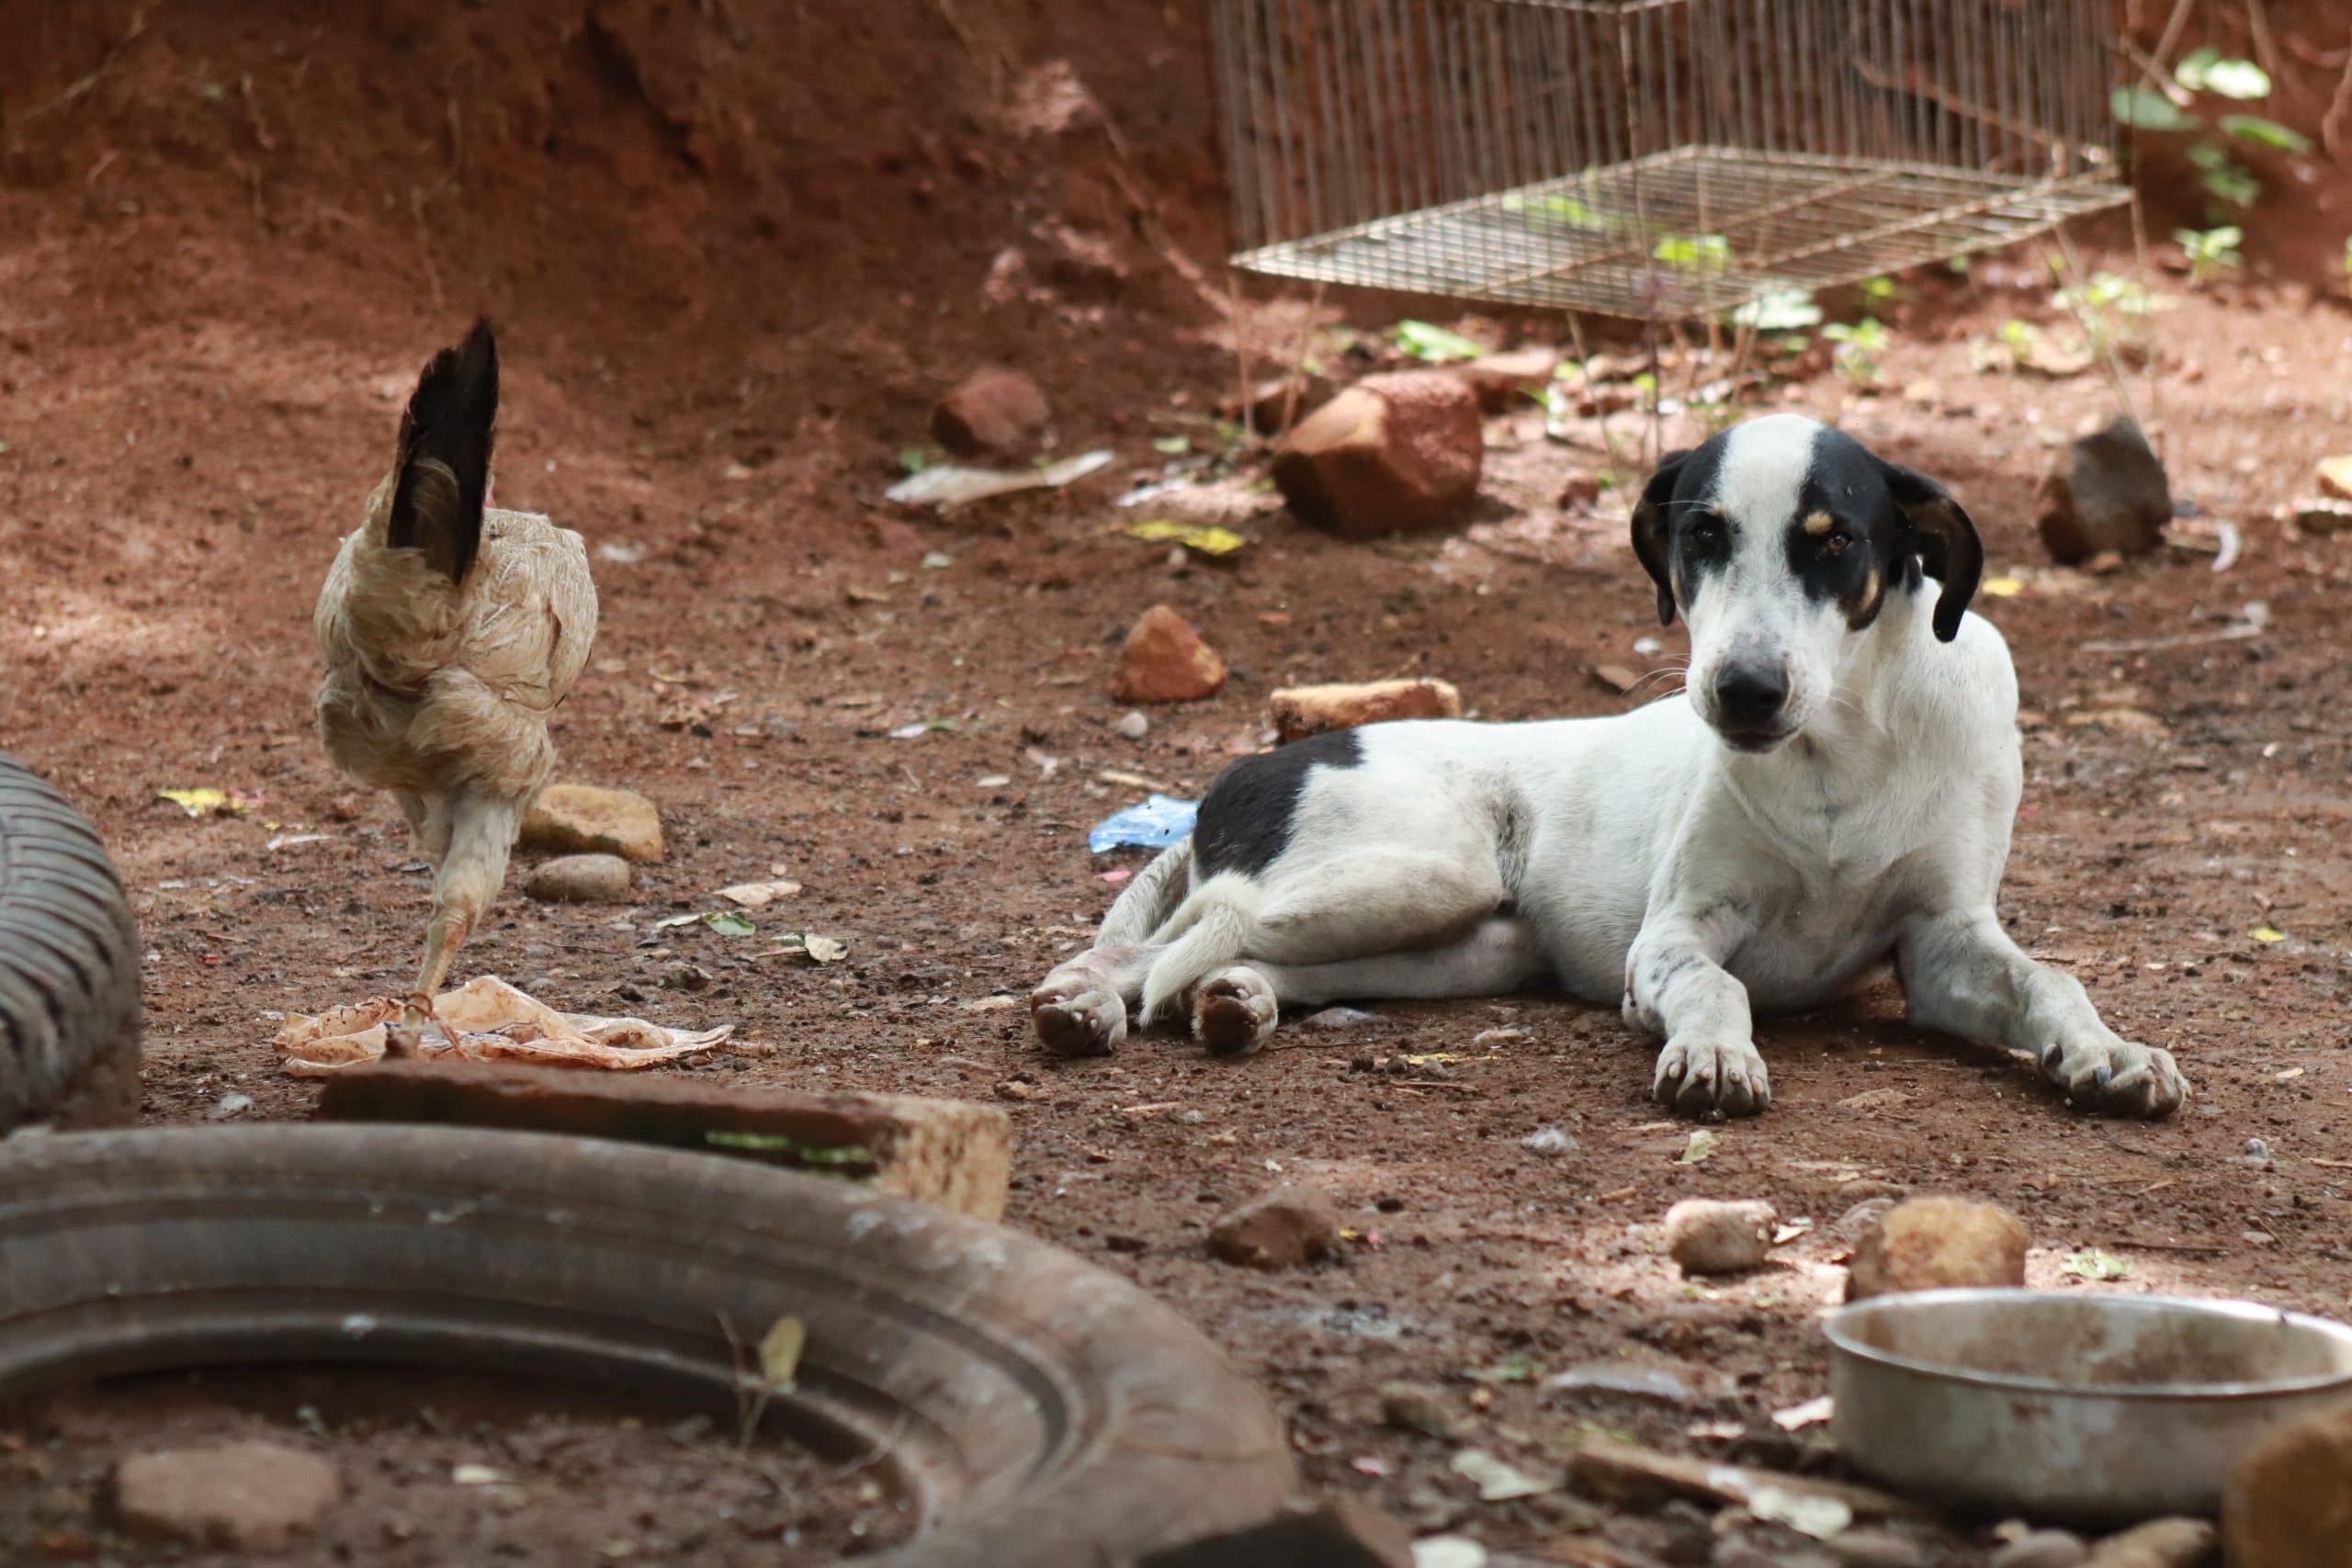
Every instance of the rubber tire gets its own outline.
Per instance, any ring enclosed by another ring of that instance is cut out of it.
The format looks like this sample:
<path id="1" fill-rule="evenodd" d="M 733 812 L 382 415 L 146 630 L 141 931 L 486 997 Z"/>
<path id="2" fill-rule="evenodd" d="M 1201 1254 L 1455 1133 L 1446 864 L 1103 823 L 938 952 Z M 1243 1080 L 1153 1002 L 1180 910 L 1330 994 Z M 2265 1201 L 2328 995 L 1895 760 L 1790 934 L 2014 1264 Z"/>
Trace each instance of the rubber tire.
<path id="1" fill-rule="evenodd" d="M 138 1111 L 141 1043 L 141 953 L 137 930 L 116 870 L 90 823 L 52 787 L 9 757 L 0 756 L 0 1134 L 36 1121 L 67 1128 L 134 1121 Z"/>
<path id="2" fill-rule="evenodd" d="M 840 1461 L 876 1452 L 915 1509 L 921 1533 L 902 1549 L 857 1562 L 897 1568 L 1094 1568 L 1268 1518 L 1296 1484 L 1283 1428 L 1259 1394 L 1189 1325 L 1132 1285 L 1035 1239 L 839 1181 L 689 1153 L 548 1134 L 404 1126 L 268 1124 L 64 1134 L 0 1143 L 0 1398 L 79 1378 L 210 1365 L 351 1361 L 497 1370 L 688 1397 L 723 1421 L 735 1420 L 737 1346 L 757 1346 L 778 1316 L 798 1315 L 808 1334 L 795 1389 L 770 1408 L 779 1429 Z"/>

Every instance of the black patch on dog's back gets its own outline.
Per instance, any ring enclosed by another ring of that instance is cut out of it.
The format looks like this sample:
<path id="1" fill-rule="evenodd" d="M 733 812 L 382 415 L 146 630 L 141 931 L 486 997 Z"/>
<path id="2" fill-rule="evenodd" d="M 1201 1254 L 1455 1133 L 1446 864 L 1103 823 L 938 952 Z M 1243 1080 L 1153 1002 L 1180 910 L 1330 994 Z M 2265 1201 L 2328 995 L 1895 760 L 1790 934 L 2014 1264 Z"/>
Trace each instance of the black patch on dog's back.
<path id="1" fill-rule="evenodd" d="M 1295 812 L 1311 769 L 1320 766 L 1344 770 L 1360 765 L 1363 758 L 1357 730 L 1345 729 L 1311 737 L 1263 754 L 1240 759 L 1228 765 L 1212 784 L 1202 802 L 1193 834 L 1194 863 L 1204 876 L 1229 871 L 1253 875 L 1261 873 L 1289 847 Z"/>

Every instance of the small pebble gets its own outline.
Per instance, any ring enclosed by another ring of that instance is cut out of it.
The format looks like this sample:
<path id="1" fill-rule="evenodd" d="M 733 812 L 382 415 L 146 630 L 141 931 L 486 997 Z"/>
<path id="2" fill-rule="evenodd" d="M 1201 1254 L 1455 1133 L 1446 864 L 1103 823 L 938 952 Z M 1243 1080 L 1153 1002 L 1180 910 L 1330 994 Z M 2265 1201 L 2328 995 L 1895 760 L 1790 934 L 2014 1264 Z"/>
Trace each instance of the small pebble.
<path id="1" fill-rule="evenodd" d="M 1296 1267 L 1337 1253 L 1340 1245 L 1338 1214 L 1327 1194 L 1304 1183 L 1293 1183 L 1277 1187 L 1232 1209 L 1216 1222 L 1209 1235 L 1209 1251 L 1222 1261 L 1269 1270 Z"/>
<path id="2" fill-rule="evenodd" d="M 1131 740 L 1141 740 L 1148 735 L 1150 728 L 1149 720 L 1141 711 L 1130 709 L 1116 721 L 1114 728 L 1119 735 Z"/>
<path id="3" fill-rule="evenodd" d="M 1555 1156 L 1576 1152 L 1579 1146 L 1577 1140 L 1555 1125 L 1545 1125 L 1521 1140 L 1521 1147 L 1531 1153 L 1546 1156 Z"/>
<path id="4" fill-rule="evenodd" d="M 1296 1027 L 1315 1032 L 1339 1032 L 1385 1027 L 1388 1021 L 1379 1015 L 1347 1007 L 1333 1007 L 1319 1010 L 1300 1021 Z"/>
<path id="5" fill-rule="evenodd" d="M 2280 1427 L 2235 1461 L 2226 1481 L 2222 1514 L 2224 1556 L 2231 1568 L 2342 1568 L 2352 1532 L 2352 1406 L 2301 1417 Z"/>
<path id="6" fill-rule="evenodd" d="M 1856 1243 L 1849 1263 L 1846 1299 L 1851 1303 L 1883 1295 L 1951 1288 L 2022 1288 L 2030 1237 L 2026 1223 L 2000 1206 L 1965 1199 L 1932 1196 L 1912 1199 L 1894 1206 Z"/>
<path id="7" fill-rule="evenodd" d="M 1453 1423 L 1442 1394 L 1434 1389 L 1409 1382 L 1389 1382 L 1381 1388 L 1382 1420 L 1386 1427 L 1442 1438 L 1451 1436 Z"/>
<path id="8" fill-rule="evenodd" d="M 1988 1568 L 2079 1568 L 2088 1554 L 2087 1545 L 2081 1538 L 2064 1530 L 2044 1529 L 2026 1533 L 1996 1551 L 1989 1560 Z"/>
<path id="9" fill-rule="evenodd" d="M 1572 1367 L 1548 1379 L 1544 1386 L 1549 1392 L 1614 1396 L 1644 1403 L 1676 1406 L 1692 1404 L 1697 1397 L 1686 1382 L 1667 1369 L 1626 1362 L 1589 1362 Z"/>
<path id="10" fill-rule="evenodd" d="M 629 898 L 633 875 L 628 862 L 618 855 L 597 853 L 560 856 L 538 866 L 526 878 L 525 892 L 533 900 L 547 903 L 622 903 Z"/>
<path id="11" fill-rule="evenodd" d="M 1758 1201 L 1730 1202 L 1688 1199 L 1668 1210 L 1665 1222 L 1668 1253 L 1687 1274 L 1717 1274 L 1736 1272 L 1758 1266 L 1767 1258 L 1779 1221 L 1771 1204 Z"/>
<path id="12" fill-rule="evenodd" d="M 342 1496 L 335 1466 L 317 1456 L 282 1445 L 249 1440 L 217 1447 L 144 1453 L 122 1461 L 115 1470 L 110 1498 L 111 1516 L 127 1533 L 200 1548 L 227 1549 L 242 1557 L 285 1550 L 295 1538 L 309 1533 Z"/>
<path id="13" fill-rule="evenodd" d="M 1879 1529 L 1851 1529 L 1825 1542 L 1827 1551 L 1845 1568 L 1921 1568 L 1929 1561 L 1923 1547 L 1908 1538 Z"/>
<path id="14" fill-rule="evenodd" d="M 209 1120 L 229 1120 L 254 1110 L 255 1102 L 250 1095 L 234 1092 L 222 1095 L 209 1112 Z"/>
<path id="15" fill-rule="evenodd" d="M 2219 1542 L 2215 1526 L 2200 1518 L 2175 1517 L 2154 1520 L 2099 1541 L 2086 1560 L 2084 1568 L 2202 1568 L 2214 1554 Z M 2258 1565 L 2242 1564 L 2236 1568 L 2258 1568 Z"/>
<path id="16" fill-rule="evenodd" d="M 2248 1137 L 2243 1145 L 2243 1156 L 2248 1163 L 2257 1165 L 2268 1165 L 2272 1158 L 2271 1152 L 2266 1141 L 2259 1137 Z"/>
<path id="17" fill-rule="evenodd" d="M 1833 1234 L 1850 1247 L 1856 1245 L 1876 1229 L 1887 1213 L 1894 1208 L 1898 1199 L 1882 1196 L 1867 1198 L 1853 1204 L 1832 1225 Z"/>

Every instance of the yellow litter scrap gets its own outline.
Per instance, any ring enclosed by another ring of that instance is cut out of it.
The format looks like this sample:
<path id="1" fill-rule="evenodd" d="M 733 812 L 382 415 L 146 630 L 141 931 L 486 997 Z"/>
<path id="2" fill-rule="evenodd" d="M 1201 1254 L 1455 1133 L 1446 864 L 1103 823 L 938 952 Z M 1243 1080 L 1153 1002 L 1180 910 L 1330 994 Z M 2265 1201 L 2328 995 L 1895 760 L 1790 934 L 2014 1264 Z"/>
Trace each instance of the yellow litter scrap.
<path id="1" fill-rule="evenodd" d="M 1141 521 L 1125 525 L 1120 531 L 1129 536 L 1152 543 L 1175 542 L 1204 555 L 1221 558 L 1246 548 L 1250 539 L 1231 530 L 1219 526 L 1181 523 L 1161 519 Z"/>
<path id="2" fill-rule="evenodd" d="M 2264 925 L 2253 929 L 2249 933 L 2253 939 L 2265 943 L 2274 943 L 2286 941 L 2286 933 L 2271 926 Z"/>
<path id="3" fill-rule="evenodd" d="M 159 797 L 179 806 L 193 819 L 226 811 L 242 814 L 252 810 L 254 801 L 236 796 L 217 787 L 166 788 L 159 792 Z"/>
<path id="4" fill-rule="evenodd" d="M 1979 586 L 1982 592 L 1994 597 L 2004 598 L 2015 597 L 2022 592 L 2025 585 L 2021 580 L 2012 577 L 1996 576 L 1984 579 Z"/>

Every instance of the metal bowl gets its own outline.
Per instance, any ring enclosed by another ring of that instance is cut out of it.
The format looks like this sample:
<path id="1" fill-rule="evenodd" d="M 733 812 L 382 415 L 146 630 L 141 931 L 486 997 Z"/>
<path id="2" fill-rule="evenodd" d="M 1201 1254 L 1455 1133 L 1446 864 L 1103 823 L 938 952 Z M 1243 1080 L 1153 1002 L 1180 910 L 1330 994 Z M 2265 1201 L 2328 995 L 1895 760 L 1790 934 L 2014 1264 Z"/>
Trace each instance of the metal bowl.
<path id="1" fill-rule="evenodd" d="M 1891 1488 L 1952 1505 L 2086 1523 L 2113 1523 L 2164 1514 L 2214 1514 L 2233 1462 L 2282 1423 L 2352 1406 L 2352 1327 L 2250 1303 L 2066 1292 L 1951 1290 L 1878 1298 L 1845 1308 L 1827 1318 L 1836 1443 L 1849 1463 Z"/>

